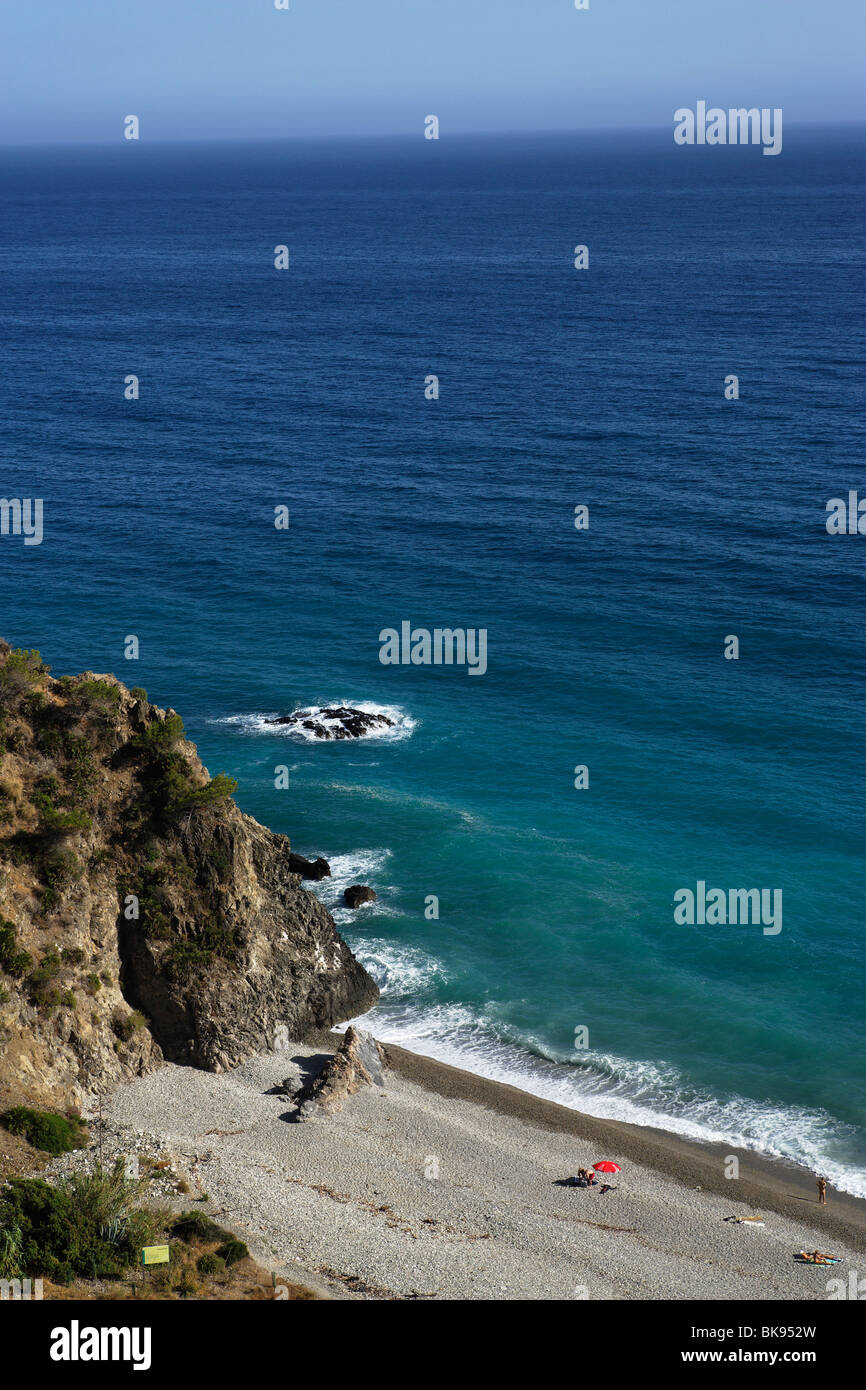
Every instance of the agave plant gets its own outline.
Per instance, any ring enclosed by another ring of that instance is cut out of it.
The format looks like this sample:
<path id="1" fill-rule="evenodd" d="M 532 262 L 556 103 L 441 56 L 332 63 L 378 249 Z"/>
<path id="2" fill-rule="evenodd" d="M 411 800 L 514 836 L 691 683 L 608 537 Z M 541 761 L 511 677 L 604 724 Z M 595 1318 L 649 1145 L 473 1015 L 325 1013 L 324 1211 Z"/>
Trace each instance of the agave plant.
<path id="1" fill-rule="evenodd" d="M 98 1230 L 102 1239 L 119 1251 L 131 1252 L 150 1241 L 153 1232 L 161 1228 L 161 1214 L 140 1205 L 148 1182 L 147 1177 L 127 1179 L 125 1159 L 119 1158 L 110 1170 L 99 1165 L 91 1172 L 73 1172 L 64 1179 L 62 1186 L 72 1201 L 79 1216 L 93 1229 Z"/>
<path id="2" fill-rule="evenodd" d="M 118 1246 L 126 1243 L 130 1224 L 128 1214 L 124 1213 L 114 1217 L 100 1227 L 100 1234 L 107 1243 L 114 1246 Z"/>

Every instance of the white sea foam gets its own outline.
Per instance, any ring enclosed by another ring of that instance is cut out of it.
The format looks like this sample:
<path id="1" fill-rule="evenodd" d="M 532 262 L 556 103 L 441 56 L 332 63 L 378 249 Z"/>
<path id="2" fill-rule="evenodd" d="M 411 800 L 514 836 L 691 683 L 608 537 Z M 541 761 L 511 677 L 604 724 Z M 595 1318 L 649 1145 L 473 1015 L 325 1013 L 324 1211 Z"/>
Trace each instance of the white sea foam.
<path id="1" fill-rule="evenodd" d="M 355 955 L 374 978 L 383 992 L 392 1002 L 402 998 L 416 998 L 432 987 L 447 980 L 447 971 L 442 963 L 419 948 L 397 946 L 383 938 L 365 937 L 354 945 L 353 950 Z"/>
<path id="2" fill-rule="evenodd" d="M 396 908 L 388 901 L 398 890 L 386 881 L 388 862 L 392 853 L 387 849 L 360 849 L 349 853 L 327 856 L 332 877 L 309 882 L 306 886 L 317 895 L 329 910 L 339 926 L 361 926 L 367 916 L 396 916 Z M 377 900 L 358 909 L 347 908 L 342 901 L 345 888 L 355 884 L 370 886 L 377 894 Z"/>
<path id="3" fill-rule="evenodd" d="M 399 706 L 381 704 L 366 700 L 345 700 L 341 699 L 307 704 L 297 707 L 326 727 L 338 727 L 338 721 L 323 716 L 321 710 L 342 707 L 350 707 L 369 714 L 381 715 L 390 720 L 392 725 L 370 729 L 357 738 L 339 740 L 344 743 L 379 741 L 399 741 L 410 737 L 419 723 Z M 303 743 L 329 743 L 333 740 L 318 739 L 314 732 L 303 727 L 302 723 L 292 724 L 276 724 L 269 722 L 286 712 L 252 713 L 226 716 L 212 722 L 234 726 L 243 732 L 251 734 L 266 734 L 284 737 Z"/>
<path id="4" fill-rule="evenodd" d="M 866 1171 L 827 1155 L 844 1145 L 850 1131 L 823 1111 L 794 1106 L 773 1106 L 736 1095 L 720 1098 L 697 1090 L 675 1066 L 591 1052 L 580 1054 L 579 1059 L 549 1056 L 533 1040 L 513 1037 L 491 1016 L 459 1003 L 423 1003 L 424 992 L 436 981 L 439 963 L 418 950 L 372 940 L 354 949 L 383 991 L 381 1004 L 365 1020 L 352 1020 L 371 1029 L 378 1038 L 495 1081 L 499 1081 L 590 1115 L 665 1130 L 696 1141 L 723 1143 L 789 1161 L 824 1175 L 840 1190 L 866 1198 Z"/>

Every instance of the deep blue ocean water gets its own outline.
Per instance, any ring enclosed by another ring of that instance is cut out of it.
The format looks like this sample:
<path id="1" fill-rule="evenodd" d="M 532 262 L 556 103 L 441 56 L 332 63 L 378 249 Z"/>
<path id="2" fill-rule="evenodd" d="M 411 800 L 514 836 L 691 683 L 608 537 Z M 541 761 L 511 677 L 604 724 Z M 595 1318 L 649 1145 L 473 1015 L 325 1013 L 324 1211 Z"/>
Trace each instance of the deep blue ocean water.
<path id="1" fill-rule="evenodd" d="M 826 501 L 864 490 L 862 237 L 866 138 L 862 129 L 787 130 L 780 158 L 749 148 L 677 149 L 669 133 L 460 139 L 6 150 L 0 154 L 0 412 L 4 495 L 45 499 L 44 543 L 0 536 L 0 632 L 16 645 L 39 647 L 55 672 L 111 671 L 181 712 L 208 768 L 238 777 L 240 806 L 335 868 L 323 891 L 350 943 L 384 988 L 372 1026 L 379 1035 L 596 1113 L 749 1145 L 819 1168 L 850 1191 L 866 1194 L 863 715 L 865 537 L 826 534 Z M 406 619 L 417 626 L 487 628 L 489 671 L 381 665 L 378 632 Z M 396 710 L 396 735 L 357 743 L 303 743 L 262 725 L 261 716 L 340 700 Z M 673 893 L 702 879 L 712 886 L 782 888 L 784 927 L 674 925 Z M 369 882 L 380 899 L 355 915 L 337 907 L 342 886 Z M 274 245 L 290 246 L 290 270 L 274 270 Z M 575 244 L 590 246 L 590 269 L 573 269 Z M 127 374 L 140 376 L 140 400 L 123 400 Z M 590 530 L 574 530 L 576 504 L 590 506 Z M 573 788 L 574 765 L 589 765 L 590 789 Z M 723 399 L 727 374 L 740 376 L 741 399 Z M 140 660 L 124 660 L 125 635 L 140 637 Z M 722 657 L 730 633 L 740 636 L 740 661 Z M 440 399 L 424 399 L 427 374 L 440 376 Z M 275 766 L 290 767 L 290 789 L 274 789 Z M 291 508 L 289 532 L 273 527 L 279 504 Z M 589 1028 L 589 1050 L 573 1047 L 579 1025 Z"/>

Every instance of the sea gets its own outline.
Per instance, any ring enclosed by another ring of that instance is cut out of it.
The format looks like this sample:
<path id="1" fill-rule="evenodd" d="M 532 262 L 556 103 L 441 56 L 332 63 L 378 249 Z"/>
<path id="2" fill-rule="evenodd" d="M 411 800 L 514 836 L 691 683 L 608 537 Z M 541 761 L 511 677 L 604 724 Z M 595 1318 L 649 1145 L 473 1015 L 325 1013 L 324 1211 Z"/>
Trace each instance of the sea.
<path id="1" fill-rule="evenodd" d="M 866 1196 L 866 999 L 863 722 L 865 535 L 827 533 L 827 502 L 865 488 L 863 210 L 866 127 L 790 127 L 777 158 L 756 147 L 676 147 L 671 130 L 259 142 L 3 148 L 0 154 L 0 416 L 3 498 L 43 500 L 42 542 L 0 535 L 0 635 L 41 653 L 54 672 L 111 672 L 179 712 L 209 771 L 237 777 L 239 806 L 333 869 L 318 891 L 382 992 L 367 1024 L 378 1037 L 587 1112 L 780 1156 Z M 382 664 L 382 632 L 403 625 L 486 632 L 486 671 L 455 664 Z M 753 922 L 676 921 L 677 893 L 781 889 L 781 931 Z M 393 722 L 363 740 L 323 741 L 267 719 L 339 703 L 385 713 Z M 354 913 L 341 904 L 350 883 L 371 885 L 378 899 Z"/>

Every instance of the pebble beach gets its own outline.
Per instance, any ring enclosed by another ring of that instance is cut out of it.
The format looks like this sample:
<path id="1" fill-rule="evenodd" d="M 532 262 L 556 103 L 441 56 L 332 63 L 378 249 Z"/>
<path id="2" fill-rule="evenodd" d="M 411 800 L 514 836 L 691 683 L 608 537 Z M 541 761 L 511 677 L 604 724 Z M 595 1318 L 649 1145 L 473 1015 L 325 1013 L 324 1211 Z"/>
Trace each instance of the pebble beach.
<path id="1" fill-rule="evenodd" d="M 742 1152 L 738 1180 L 724 1179 L 727 1152 L 656 1132 L 596 1119 L 399 1049 L 389 1048 L 386 1087 L 364 1087 L 337 1113 L 295 1123 L 289 1097 L 272 1092 L 285 1081 L 299 1085 L 324 1065 L 327 1043 L 258 1056 L 230 1073 L 216 1074 L 170 1065 L 117 1089 L 102 1112 L 116 1146 L 131 1153 L 165 1151 L 207 1199 L 204 1208 L 240 1233 L 263 1266 L 332 1298 L 455 1300 L 749 1300 L 828 1299 L 828 1281 L 866 1273 L 866 1203 L 831 1191 L 828 1207 L 820 1208 L 810 1174 Z M 607 1193 L 564 1185 L 574 1172 L 603 1158 L 620 1163 Z M 798 1264 L 793 1257 L 800 1249 L 828 1251 L 841 1258 L 833 1268 Z M 730 1218 L 756 1215 L 764 1225 L 741 1224 Z"/>

